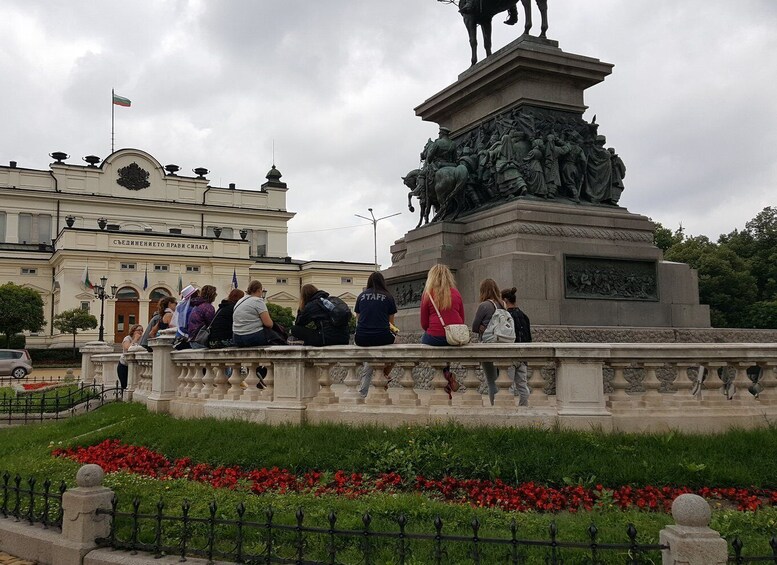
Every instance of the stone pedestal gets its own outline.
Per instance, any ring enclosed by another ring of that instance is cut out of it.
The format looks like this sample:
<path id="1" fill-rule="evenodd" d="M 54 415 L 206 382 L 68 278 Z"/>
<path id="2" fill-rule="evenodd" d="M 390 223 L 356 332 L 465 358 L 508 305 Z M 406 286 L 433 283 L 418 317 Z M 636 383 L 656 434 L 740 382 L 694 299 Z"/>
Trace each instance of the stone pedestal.
<path id="1" fill-rule="evenodd" d="M 474 315 L 481 280 L 492 277 L 501 288 L 517 287 L 520 307 L 528 314 L 533 325 L 658 328 L 709 328 L 709 308 L 699 304 L 697 275 L 687 265 L 663 261 L 662 251 L 653 244 L 653 223 L 647 218 L 615 205 L 621 193 L 610 184 L 603 194 L 593 188 L 605 186 L 593 171 L 576 169 L 563 181 L 553 181 L 554 190 L 521 185 L 497 166 L 511 167 L 520 178 L 530 178 L 526 157 L 504 156 L 497 147 L 527 148 L 527 138 L 541 144 L 563 138 L 580 140 L 564 147 L 596 156 L 595 142 L 603 143 L 597 124 L 583 121 L 585 89 L 602 82 L 614 66 L 594 58 L 563 52 L 554 41 L 524 36 L 462 73 L 457 81 L 415 108 L 418 116 L 450 129 L 461 162 L 467 163 L 468 181 L 452 208 L 443 206 L 445 217 L 454 221 L 438 221 L 410 231 L 392 247 L 392 266 L 383 272 L 398 303 L 397 325 L 405 331 L 419 331 L 418 308 L 427 271 L 440 262 L 453 268 L 469 321 Z M 547 161 L 542 160 L 544 178 L 551 178 Z M 420 179 L 425 179 L 426 171 L 417 172 Z M 540 162 L 536 156 L 531 160 L 534 167 Z"/>
<path id="2" fill-rule="evenodd" d="M 416 114 L 424 120 L 434 122 L 451 130 L 454 137 L 461 132 L 507 108 L 528 105 L 569 112 L 580 115 L 585 111 L 584 90 L 603 81 L 612 71 L 613 65 L 594 58 L 563 52 L 557 42 L 524 35 L 462 73 L 456 82 L 433 96 L 415 109 Z"/>
<path id="3" fill-rule="evenodd" d="M 413 230 L 392 246 L 392 266 L 383 272 L 398 303 L 397 323 L 404 331 L 418 330 L 418 307 L 427 272 L 435 263 L 445 263 L 454 269 L 458 286 L 464 300 L 467 319 L 472 319 L 477 305 L 480 280 L 493 277 L 501 287 L 517 287 L 520 305 L 535 325 L 651 327 L 709 327 L 709 309 L 698 301 L 697 273 L 684 264 L 663 261 L 661 250 L 653 245 L 652 224 L 649 219 L 618 207 L 568 204 L 526 199 L 517 199 L 499 206 L 474 213 L 459 221 L 435 223 Z M 589 284 L 580 284 L 582 276 Z"/>

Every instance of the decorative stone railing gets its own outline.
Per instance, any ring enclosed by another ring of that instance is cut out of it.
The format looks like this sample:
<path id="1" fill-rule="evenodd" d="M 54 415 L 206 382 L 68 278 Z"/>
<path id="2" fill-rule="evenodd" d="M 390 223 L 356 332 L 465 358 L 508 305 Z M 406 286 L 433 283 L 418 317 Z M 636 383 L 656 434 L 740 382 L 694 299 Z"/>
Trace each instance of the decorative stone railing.
<path id="1" fill-rule="evenodd" d="M 391 425 L 451 421 L 473 425 L 561 425 L 574 428 L 600 427 L 605 430 L 646 431 L 673 429 L 714 433 L 734 426 L 751 427 L 765 425 L 777 416 L 777 346 L 766 344 L 472 344 L 462 347 L 431 347 L 415 344 L 370 348 L 339 346 L 321 348 L 291 347 L 172 351 L 172 336 L 164 335 L 151 342 L 153 353 L 135 349 L 126 355 L 130 366 L 129 388 L 135 401 L 145 402 L 150 409 L 187 417 L 239 418 L 272 423 L 289 422 L 340 422 Z M 507 370 L 519 360 L 528 363 L 530 395 L 529 406 L 519 406 Z M 494 406 L 489 404 L 480 364 L 492 361 L 499 370 Z M 95 375 L 115 369 L 116 354 L 101 354 L 86 360 Z M 449 365 L 461 387 L 449 399 L 443 369 Z M 372 382 L 365 399 L 360 392 L 360 381 L 367 368 L 372 368 Z M 756 397 L 748 390 L 754 384 L 748 372 L 760 374 Z M 708 375 L 702 386 L 694 387 L 700 366 Z M 389 387 L 382 369 L 386 364 L 393 364 Z M 267 369 L 263 380 L 256 374 L 259 367 Z"/>

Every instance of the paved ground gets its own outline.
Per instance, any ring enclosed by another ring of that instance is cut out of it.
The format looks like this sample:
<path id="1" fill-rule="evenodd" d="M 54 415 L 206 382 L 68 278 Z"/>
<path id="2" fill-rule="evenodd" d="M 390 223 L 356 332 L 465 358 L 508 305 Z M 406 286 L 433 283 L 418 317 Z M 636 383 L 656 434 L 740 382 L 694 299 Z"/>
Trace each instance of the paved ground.
<path id="1" fill-rule="evenodd" d="M 10 555 L 6 553 L 0 551 L 0 565 L 35 565 L 35 562 L 24 560 Z"/>

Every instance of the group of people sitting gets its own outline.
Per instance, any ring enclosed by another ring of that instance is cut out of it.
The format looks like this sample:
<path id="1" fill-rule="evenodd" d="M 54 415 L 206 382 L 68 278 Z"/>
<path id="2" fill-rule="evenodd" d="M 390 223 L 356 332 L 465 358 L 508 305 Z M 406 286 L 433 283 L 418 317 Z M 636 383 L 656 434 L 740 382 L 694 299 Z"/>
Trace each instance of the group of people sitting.
<path id="1" fill-rule="evenodd" d="M 189 349 L 264 346 L 286 344 L 286 330 L 273 321 L 264 299 L 261 281 L 255 280 L 250 282 L 246 290 L 234 289 L 214 308 L 217 292 L 215 286 L 205 285 L 199 289 L 191 285 L 182 290 L 180 299 L 165 296 L 159 303 L 158 310 L 145 329 L 140 325 L 133 326 L 122 344 L 125 353 L 133 343 L 148 348 L 148 342 L 162 330 L 176 327 L 176 349 Z M 297 318 L 288 333 L 308 346 L 348 345 L 350 339 L 350 311 L 341 300 L 310 284 L 302 286 Z M 423 332 L 421 343 L 432 346 L 447 346 L 445 326 L 452 324 L 464 324 L 464 306 L 452 273 L 447 266 L 440 264 L 429 270 L 419 311 Z M 384 346 L 393 344 L 399 331 L 393 320 L 398 308 L 383 275 L 375 271 L 368 279 L 366 288 L 357 298 L 354 309 L 356 320 L 354 343 L 362 347 Z M 516 342 L 531 342 L 530 320 L 516 305 L 516 287 L 500 291 L 494 279 L 485 279 L 480 286 L 480 302 L 472 326 L 472 331 L 482 337 L 497 309 L 504 308 L 514 320 Z M 527 367 L 525 363 L 517 362 L 509 369 L 522 405 L 528 404 Z M 483 366 L 491 404 L 497 391 L 496 381 L 498 372 L 493 363 L 485 362 Z M 457 382 L 449 367 L 444 372 L 449 385 L 445 389 L 449 395 L 459 389 Z M 122 354 L 119 370 L 119 381 L 126 387 L 126 362 Z M 369 390 L 372 374 L 369 370 L 359 391 L 365 396 Z M 338 318 L 332 314 L 338 306 L 347 310 L 346 316 Z M 393 364 L 386 364 L 382 370 L 389 381 Z"/>
<path id="2" fill-rule="evenodd" d="M 446 265 L 438 264 L 429 271 L 423 292 L 420 310 L 421 325 L 424 332 L 420 342 L 432 346 L 445 346 L 450 345 L 446 337 L 445 326 L 464 324 L 465 316 L 462 298 L 456 286 L 452 272 Z M 471 328 L 482 340 L 497 309 L 505 309 L 510 315 L 513 321 L 515 342 L 531 342 L 531 331 L 529 318 L 516 304 L 516 287 L 500 291 L 497 284 L 493 279 L 487 278 L 480 283 L 479 304 Z M 528 385 L 528 368 L 526 362 L 515 362 L 509 369 L 510 376 L 519 395 L 519 405 L 527 406 L 530 392 Z M 498 370 L 492 362 L 483 362 L 482 367 L 488 387 L 489 399 L 492 405 L 498 388 L 496 384 Z M 446 389 L 449 395 L 458 390 L 458 384 L 448 366 L 444 371 L 448 385 Z"/>

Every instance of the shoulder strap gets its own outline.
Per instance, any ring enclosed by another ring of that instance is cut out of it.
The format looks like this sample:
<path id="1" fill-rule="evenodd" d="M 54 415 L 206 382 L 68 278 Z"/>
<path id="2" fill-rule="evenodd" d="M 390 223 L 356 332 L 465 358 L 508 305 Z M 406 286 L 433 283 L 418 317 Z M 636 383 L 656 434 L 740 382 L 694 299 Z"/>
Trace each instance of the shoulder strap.
<path id="1" fill-rule="evenodd" d="M 438 316 L 443 327 L 445 329 L 446 325 L 430 293 L 428 293 L 429 298 Z"/>

